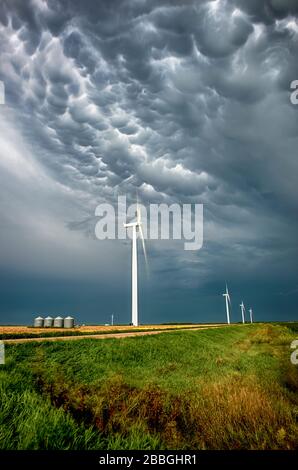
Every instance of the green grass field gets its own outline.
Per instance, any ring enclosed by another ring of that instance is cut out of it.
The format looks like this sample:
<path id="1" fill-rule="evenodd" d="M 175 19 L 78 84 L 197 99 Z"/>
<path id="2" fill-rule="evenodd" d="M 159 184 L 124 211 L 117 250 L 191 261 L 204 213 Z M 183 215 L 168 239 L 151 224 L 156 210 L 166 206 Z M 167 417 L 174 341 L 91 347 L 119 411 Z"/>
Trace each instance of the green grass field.
<path id="1" fill-rule="evenodd" d="M 0 449 L 298 449 L 298 367 L 290 363 L 290 344 L 297 336 L 297 324 L 255 324 L 246 326 L 238 325 L 201 331 L 178 331 L 134 338 L 96 340 L 91 338 L 78 341 L 31 343 L 6 346 L 6 364 L 0 367 Z"/>

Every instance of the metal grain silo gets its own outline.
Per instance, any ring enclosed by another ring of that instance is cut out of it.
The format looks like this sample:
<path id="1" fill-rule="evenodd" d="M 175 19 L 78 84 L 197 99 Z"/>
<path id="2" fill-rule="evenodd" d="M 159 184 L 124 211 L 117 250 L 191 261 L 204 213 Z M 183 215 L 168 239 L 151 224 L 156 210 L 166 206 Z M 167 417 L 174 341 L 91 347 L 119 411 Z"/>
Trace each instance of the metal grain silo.
<path id="1" fill-rule="evenodd" d="M 54 321 L 54 327 L 59 328 L 63 328 L 63 323 L 64 325 L 63 318 L 59 316 L 55 318 Z"/>
<path id="2" fill-rule="evenodd" d="M 64 319 L 64 328 L 74 328 L 74 318 L 70 316 L 69 316 Z"/>
<path id="3" fill-rule="evenodd" d="M 44 320 L 44 327 L 53 327 L 53 318 L 49 316 L 47 316 Z"/>
<path id="4" fill-rule="evenodd" d="M 39 316 L 35 318 L 34 321 L 34 327 L 38 327 L 40 328 L 44 326 L 44 319 L 41 317 Z"/>

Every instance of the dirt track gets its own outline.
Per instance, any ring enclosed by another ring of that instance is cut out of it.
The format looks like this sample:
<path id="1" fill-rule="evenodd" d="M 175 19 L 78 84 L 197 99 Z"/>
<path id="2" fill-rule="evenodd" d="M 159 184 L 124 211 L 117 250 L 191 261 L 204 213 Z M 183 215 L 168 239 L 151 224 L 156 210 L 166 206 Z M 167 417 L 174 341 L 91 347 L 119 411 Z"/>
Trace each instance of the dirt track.
<path id="1" fill-rule="evenodd" d="M 13 339 L 9 339 L 1 340 L 6 344 L 14 344 L 30 342 L 60 341 L 64 341 L 86 339 L 93 339 L 122 338 L 139 336 L 150 335 L 154 335 L 162 333 L 168 333 L 180 331 L 195 330 L 203 330 L 213 328 L 218 328 L 226 325 L 209 325 L 207 326 L 202 326 L 190 328 L 183 328 L 171 329 L 167 330 L 165 329 L 159 330 L 143 331 L 123 333 L 94 334 L 84 335 L 70 336 L 44 337 Z"/>

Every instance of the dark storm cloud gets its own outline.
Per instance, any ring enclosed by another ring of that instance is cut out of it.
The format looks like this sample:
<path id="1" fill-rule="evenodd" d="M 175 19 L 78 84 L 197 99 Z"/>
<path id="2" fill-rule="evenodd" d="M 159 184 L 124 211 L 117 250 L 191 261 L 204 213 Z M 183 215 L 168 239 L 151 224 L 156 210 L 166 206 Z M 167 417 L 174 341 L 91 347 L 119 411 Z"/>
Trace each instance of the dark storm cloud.
<path id="1" fill-rule="evenodd" d="M 234 0 L 234 4 L 249 14 L 253 22 L 262 22 L 266 24 L 273 23 L 277 19 L 281 19 L 286 17 L 289 15 L 294 15 L 298 13 L 298 6 L 296 0 L 262 0 L 264 1 L 252 0 L 248 1 L 244 0 Z"/>
<path id="2" fill-rule="evenodd" d="M 24 137 L 34 156 L 53 180 L 75 193 L 83 215 L 67 214 L 66 226 L 73 231 L 84 230 L 90 234 L 90 221 L 97 201 L 114 201 L 118 190 L 134 198 L 136 186 L 144 202 L 201 202 L 205 204 L 205 245 L 203 251 L 166 262 L 162 269 L 177 272 L 174 267 L 190 263 L 182 283 L 187 284 L 194 272 L 221 275 L 228 264 L 231 275 L 237 276 L 244 260 L 251 256 L 249 276 L 259 267 L 264 274 L 282 257 L 284 269 L 296 253 L 295 238 L 287 226 L 296 227 L 297 189 L 295 178 L 298 168 L 296 156 L 298 133 L 298 111 L 290 102 L 290 82 L 298 78 L 298 6 L 296 0 L 220 0 L 206 1 L 72 0 L 3 0 L 0 5 L 0 40 L 1 48 L 0 79 L 5 82 L 7 104 L 13 125 Z M 269 237 L 267 248 L 259 243 Z"/>

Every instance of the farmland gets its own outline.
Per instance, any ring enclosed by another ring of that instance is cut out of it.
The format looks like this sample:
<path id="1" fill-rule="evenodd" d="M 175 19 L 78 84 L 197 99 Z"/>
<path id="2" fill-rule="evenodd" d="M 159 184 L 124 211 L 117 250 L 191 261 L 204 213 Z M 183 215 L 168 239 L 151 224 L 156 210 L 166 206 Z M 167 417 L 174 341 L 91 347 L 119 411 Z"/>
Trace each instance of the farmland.
<path id="1" fill-rule="evenodd" d="M 32 338 L 76 336 L 102 335 L 118 333 L 129 333 L 134 332 L 170 330 L 196 328 L 216 327 L 218 324 L 207 325 L 209 324 L 165 324 L 161 325 L 141 325 L 134 327 L 127 325 L 114 325 L 116 326 L 107 325 L 81 326 L 73 328 L 40 328 L 24 326 L 0 326 L 0 340 L 19 339 Z"/>
<path id="2" fill-rule="evenodd" d="M 110 338 L 100 341 L 92 338 L 68 341 L 6 345 L 6 364 L 0 367 L 0 449 L 293 449 L 298 448 L 298 368 L 290 363 L 290 343 L 297 338 L 297 324 L 255 324 L 220 327 L 215 329 L 170 331 L 156 335 L 121 339 Z"/>

